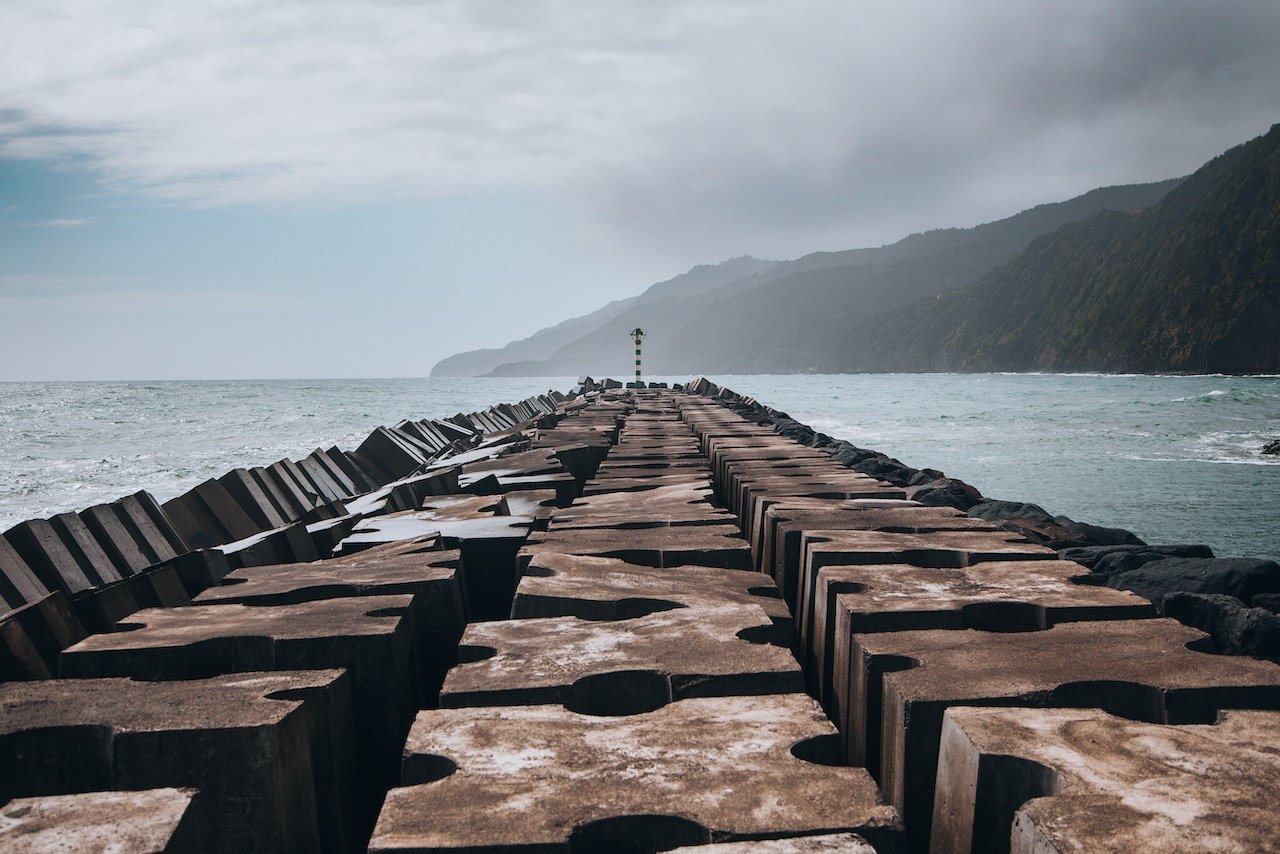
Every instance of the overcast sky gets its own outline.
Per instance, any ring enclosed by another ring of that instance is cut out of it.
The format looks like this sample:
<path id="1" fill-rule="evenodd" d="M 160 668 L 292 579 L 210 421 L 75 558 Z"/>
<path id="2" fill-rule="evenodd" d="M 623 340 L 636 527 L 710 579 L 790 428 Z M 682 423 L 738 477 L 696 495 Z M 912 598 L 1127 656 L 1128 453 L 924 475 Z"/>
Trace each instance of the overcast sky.
<path id="1" fill-rule="evenodd" d="M 915 230 L 976 224 L 1101 186 L 1176 177 L 1280 121 L 1280 2 L 1156 2 L 654 2 L 437 2 L 345 0 L 3 0 L 0 20 L 0 379 L 369 376 L 420 376 L 451 352 L 504 343 L 702 264 L 744 254 L 774 258 L 891 242 Z"/>

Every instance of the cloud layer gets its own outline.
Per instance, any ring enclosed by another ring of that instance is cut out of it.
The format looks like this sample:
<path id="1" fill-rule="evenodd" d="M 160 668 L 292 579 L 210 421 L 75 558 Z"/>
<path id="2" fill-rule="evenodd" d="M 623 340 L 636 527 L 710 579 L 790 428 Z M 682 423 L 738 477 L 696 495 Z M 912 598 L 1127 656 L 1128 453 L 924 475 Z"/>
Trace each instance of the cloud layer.
<path id="1" fill-rule="evenodd" d="M 808 2 L 452 2 L 205 0 L 178 4 L 128 0 L 12 0 L 0 5 L 0 157 L 89 159 L 108 186 L 196 206 L 248 203 L 331 205 L 387 197 L 431 199 L 502 193 L 539 193 L 567 212 L 583 241 L 645 256 L 707 262 L 741 252 L 778 256 L 894 239 L 910 229 L 981 221 L 1107 183 L 1157 179 L 1182 173 L 1280 119 L 1279 5 L 1188 2 Z"/>

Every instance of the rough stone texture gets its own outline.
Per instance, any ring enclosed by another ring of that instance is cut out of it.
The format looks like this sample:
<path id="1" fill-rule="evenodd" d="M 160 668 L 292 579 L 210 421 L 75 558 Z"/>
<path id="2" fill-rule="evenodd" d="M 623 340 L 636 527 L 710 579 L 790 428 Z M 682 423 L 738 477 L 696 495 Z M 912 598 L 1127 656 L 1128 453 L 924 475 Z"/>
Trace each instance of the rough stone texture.
<path id="1" fill-rule="evenodd" d="M 1172 593 L 1163 599 L 1163 613 L 1187 625 L 1206 631 L 1212 636 L 1215 652 L 1231 655 L 1246 655 L 1280 662 L 1280 616 L 1262 607 L 1250 608 L 1234 597 L 1216 594 Z"/>
<path id="2" fill-rule="evenodd" d="M 1143 619 L 1156 616 L 1151 604 L 1135 594 L 1073 583 L 1084 571 L 1072 561 L 992 561 L 954 570 L 891 565 L 868 567 L 827 566 L 820 571 L 815 591 L 814 624 L 801 636 L 808 654 L 805 664 L 819 688 L 819 697 L 835 711 L 844 706 L 848 688 L 849 650 L 853 634 L 928 629 L 973 629 L 996 632 L 1039 631 L 1060 623 L 1099 620 Z"/>
<path id="3" fill-rule="evenodd" d="M 418 636 L 424 682 L 419 704 L 432 705 L 445 672 L 455 661 L 455 648 L 467 620 L 459 570 L 461 559 L 459 550 L 425 550 L 417 551 L 383 547 L 366 550 L 348 558 L 304 564 L 288 564 L 240 569 L 228 575 L 221 586 L 207 590 L 192 602 L 197 605 L 237 604 L 254 605 L 288 605 L 331 599 L 396 595 L 412 595 L 413 622 Z"/>
<path id="4" fill-rule="evenodd" d="M 162 788 L 131 792 L 101 792 L 16 799 L 0 808 L 0 849 L 13 854 L 46 854 L 51 851 L 69 854 L 96 854 L 100 852 L 171 852 L 177 854 L 207 851 L 207 831 L 203 812 L 195 801 L 199 794 L 193 789 Z"/>
<path id="5" fill-rule="evenodd" d="M 942 711 L 956 705 L 1093 706 L 1138 718 L 1174 723 L 1212 721 L 1217 710 L 1227 708 L 1280 708 L 1280 666 L 1242 657 L 1216 656 L 1188 649 L 1188 645 L 1204 641 L 1208 636 L 1167 619 L 1065 623 L 1044 631 L 1008 634 L 971 631 L 917 631 L 854 635 L 851 707 L 858 725 L 849 727 L 848 759 L 878 770 L 885 796 L 902 811 L 914 849 L 928 842 Z"/>
<path id="6" fill-rule="evenodd" d="M 833 738 L 835 732 L 815 704 L 804 695 L 682 700 L 648 713 L 619 717 L 581 715 L 556 706 L 421 712 L 406 745 L 403 787 L 390 791 L 370 845 L 370 851 L 425 850 L 546 846 L 549 850 L 655 850 L 732 838 L 747 840 L 808 833 L 857 832 L 886 852 L 896 850 L 900 835 L 894 810 L 879 803 L 875 788 L 864 769 L 819 765 L 795 757 L 792 746 L 806 747 Z"/>
<path id="7" fill-rule="evenodd" d="M 1171 557 L 1213 558 L 1214 554 L 1208 545 L 1173 544 L 1169 545 L 1120 545 L 1079 547 L 1063 549 L 1058 552 L 1063 559 L 1077 562 L 1102 575 L 1108 575 L 1137 568 L 1150 561 Z"/>
<path id="8" fill-rule="evenodd" d="M 708 566 L 747 570 L 751 568 L 750 552 L 737 527 L 732 525 L 702 525 L 698 526 L 673 526 L 640 529 L 620 528 L 578 529 L 559 532 L 554 527 L 546 533 L 532 535 L 522 551 L 522 558 L 533 558 L 546 553 L 574 554 L 617 558 L 629 563 L 657 567 L 688 565 Z"/>
<path id="9" fill-rule="evenodd" d="M 1280 772 L 1280 713 L 1225 711 L 1217 724 L 1172 726 L 1125 720 L 1094 709 L 1048 710 L 955 708 L 947 710 L 942 729 L 937 801 L 934 812 L 932 850 L 952 852 L 1000 852 L 1013 850 L 1044 852 L 1111 851 L 1177 852 L 1194 851 L 1265 851 L 1277 847 L 1273 787 Z"/>
<path id="10" fill-rule="evenodd" d="M 424 690 L 428 676 L 420 671 L 424 663 L 413 624 L 411 595 L 335 599 L 280 606 L 215 605 L 177 609 L 139 611 L 122 632 L 91 636 L 62 652 L 61 675 L 69 677 L 129 676 L 153 680 L 189 679 L 232 672 L 345 668 L 351 676 L 353 707 L 359 719 L 357 735 L 367 811 L 376 810 L 376 793 L 394 783 L 400 745 Z"/>
<path id="11" fill-rule="evenodd" d="M 186 682 L 137 682 L 127 679 L 57 680 L 0 685 L 0 803 L 15 798 L 78 793 L 108 789 L 137 790 L 170 787 L 198 789 L 209 821 L 209 850 L 231 852 L 259 851 L 344 850 L 356 844 L 351 817 L 352 730 L 347 677 L 340 670 L 240 674 Z"/>
<path id="12" fill-rule="evenodd" d="M 927 508 L 914 503 L 879 499 L 830 500 L 816 499 L 756 499 L 759 530 L 752 530 L 758 558 L 757 568 L 770 573 L 790 603 L 795 603 L 798 590 L 802 537 L 807 530 L 877 530 L 896 533 L 931 533 L 941 531 L 995 531 L 989 523 L 970 518 L 951 508 Z"/>
<path id="13" fill-rule="evenodd" d="M 702 607 L 729 604 L 754 605 L 762 608 L 773 622 L 789 638 L 791 615 L 776 588 L 766 576 L 695 566 L 685 566 L 670 570 L 643 567 L 610 558 L 544 553 L 532 560 L 518 588 L 512 610 L 514 619 L 567 616 L 591 620 L 625 619 L 675 607 Z"/>
<path id="14" fill-rule="evenodd" d="M 439 702 L 445 707 L 563 703 L 576 710 L 606 706 L 611 714 L 626 714 L 649 703 L 689 697 L 798 692 L 804 689 L 803 677 L 789 650 L 771 644 L 775 629 L 767 614 L 756 605 L 727 604 L 660 611 L 621 621 L 596 621 L 565 617 L 529 619 L 471 624 L 465 632 L 458 652 L 461 663 L 447 674 Z"/>
<path id="15" fill-rule="evenodd" d="M 817 575 L 822 568 L 828 566 L 909 565 L 930 568 L 958 568 L 991 561 L 1053 560 L 1058 556 L 1052 550 L 1031 544 L 1016 535 L 1005 532 L 975 531 L 943 531 L 918 534 L 903 534 L 879 531 L 831 530 L 806 530 L 801 534 L 799 575 L 797 580 L 794 612 L 798 635 L 804 639 L 815 620 Z"/>
<path id="16" fill-rule="evenodd" d="M 1253 559 L 1216 559 L 1168 558 L 1149 562 L 1136 569 L 1110 577 L 1108 581 L 1109 586 L 1132 591 L 1153 601 L 1159 609 L 1168 594 L 1179 592 L 1222 594 L 1234 597 L 1247 604 L 1257 594 L 1280 593 L 1280 566 L 1273 561 Z"/>

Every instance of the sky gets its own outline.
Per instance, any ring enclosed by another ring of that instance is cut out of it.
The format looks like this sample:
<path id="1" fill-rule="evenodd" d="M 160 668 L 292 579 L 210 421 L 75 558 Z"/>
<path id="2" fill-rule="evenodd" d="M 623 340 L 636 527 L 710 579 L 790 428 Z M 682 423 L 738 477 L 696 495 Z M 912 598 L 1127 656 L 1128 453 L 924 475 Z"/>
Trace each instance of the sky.
<path id="1" fill-rule="evenodd" d="M 864 2 L 436 0 L 3 0 L 0 20 L 0 380 L 425 376 L 437 360 L 462 350 L 498 346 L 703 264 L 741 255 L 785 259 L 817 251 L 879 245 L 931 228 L 974 225 L 1102 186 L 1176 177 L 1280 122 L 1280 3 L 1196 1 Z"/>

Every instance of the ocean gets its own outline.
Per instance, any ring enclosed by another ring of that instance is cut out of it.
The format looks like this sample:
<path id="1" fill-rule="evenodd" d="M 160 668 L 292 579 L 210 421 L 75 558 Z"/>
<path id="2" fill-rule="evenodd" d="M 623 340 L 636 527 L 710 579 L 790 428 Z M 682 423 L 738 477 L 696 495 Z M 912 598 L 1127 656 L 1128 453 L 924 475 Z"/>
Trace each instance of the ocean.
<path id="1" fill-rule="evenodd" d="M 936 468 L 970 483 L 991 498 L 1032 502 L 1080 521 L 1126 528 L 1152 543 L 1206 543 L 1221 556 L 1280 556 L 1280 458 L 1259 455 L 1263 443 L 1280 437 L 1280 377 L 990 374 L 710 376 L 715 381 L 762 401 L 829 435 L 889 454 L 916 468 Z M 577 378 L 543 378 L 176 381 L 0 383 L 0 531 L 23 520 L 86 507 L 145 488 L 162 501 L 231 469 L 303 456 L 318 446 L 354 448 L 374 427 L 407 418 L 442 417 L 555 389 L 568 391 Z"/>

